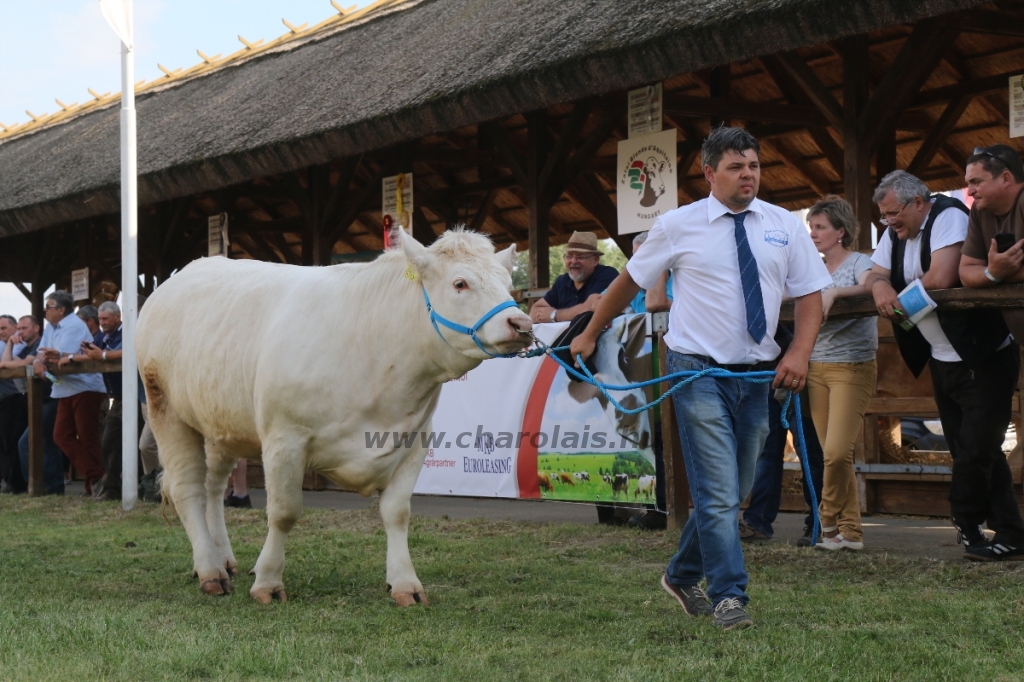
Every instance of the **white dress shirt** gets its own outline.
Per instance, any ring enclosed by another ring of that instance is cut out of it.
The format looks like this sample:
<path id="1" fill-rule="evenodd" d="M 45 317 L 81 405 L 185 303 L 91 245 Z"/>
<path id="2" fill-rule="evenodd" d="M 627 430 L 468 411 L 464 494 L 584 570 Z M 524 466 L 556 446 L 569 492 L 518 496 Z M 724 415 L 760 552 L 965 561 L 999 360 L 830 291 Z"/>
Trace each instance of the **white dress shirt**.
<path id="1" fill-rule="evenodd" d="M 961 211 L 950 207 L 938 215 L 931 228 L 930 249 L 932 253 L 940 249 L 964 242 L 967 234 L 969 216 Z M 948 362 L 958 362 L 962 360 L 942 330 L 936 314 L 932 311 L 918 322 L 917 327 L 925 339 L 931 346 L 931 356 L 938 360 Z M 907 240 L 904 252 L 904 278 L 908 285 L 924 276 L 921 264 L 922 229 L 915 238 Z M 892 248 L 891 228 L 887 228 L 879 239 L 877 247 L 872 257 L 874 263 L 887 270 L 891 270 Z"/>
<path id="2" fill-rule="evenodd" d="M 756 199 L 749 206 L 744 225 L 751 250 L 757 262 L 768 332 L 758 345 L 747 331 L 746 311 L 739 270 L 733 213 L 713 196 L 671 211 L 657 219 L 644 246 L 627 264 L 628 272 L 637 284 L 646 289 L 652 287 L 667 268 L 673 272 L 673 300 L 666 342 L 669 348 L 679 353 L 709 356 L 721 364 L 748 364 L 776 359 L 781 350 L 774 340 L 783 296 L 799 297 L 827 288 L 832 280 L 805 227 L 789 211 Z"/>

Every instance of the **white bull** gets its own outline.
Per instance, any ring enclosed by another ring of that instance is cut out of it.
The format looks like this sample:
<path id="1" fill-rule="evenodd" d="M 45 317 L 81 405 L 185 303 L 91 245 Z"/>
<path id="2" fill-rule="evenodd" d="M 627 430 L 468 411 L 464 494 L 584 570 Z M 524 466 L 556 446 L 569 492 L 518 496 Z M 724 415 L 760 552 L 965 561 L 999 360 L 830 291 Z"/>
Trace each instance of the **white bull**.
<path id="1" fill-rule="evenodd" d="M 227 594 L 237 567 L 225 526 L 222 498 L 230 473 L 239 457 L 262 461 L 265 472 L 269 533 L 256 565 L 251 596 L 264 603 L 286 599 L 283 580 L 285 539 L 302 511 L 302 482 L 305 471 L 317 471 L 343 487 L 368 495 L 380 491 L 380 511 L 388 538 L 386 575 L 392 598 L 402 607 L 427 601 L 410 559 L 407 536 L 411 495 L 427 451 L 421 442 L 405 447 L 367 448 L 367 432 L 431 432 L 431 418 L 443 383 L 466 373 L 488 357 L 469 336 L 440 326 L 443 339 L 430 323 L 423 293 L 424 286 L 437 314 L 469 328 L 496 305 L 508 300 L 515 246 L 496 255 L 488 238 L 471 232 L 451 231 L 427 248 L 404 236 L 401 247 L 369 263 L 310 268 L 213 258 L 195 261 L 158 288 L 145 307 L 138 323 L 137 353 L 164 473 L 162 487 L 176 508 L 192 544 L 194 568 L 204 593 Z M 490 353 L 510 353 L 528 345 L 529 317 L 512 307 L 493 315 L 476 334 Z"/>

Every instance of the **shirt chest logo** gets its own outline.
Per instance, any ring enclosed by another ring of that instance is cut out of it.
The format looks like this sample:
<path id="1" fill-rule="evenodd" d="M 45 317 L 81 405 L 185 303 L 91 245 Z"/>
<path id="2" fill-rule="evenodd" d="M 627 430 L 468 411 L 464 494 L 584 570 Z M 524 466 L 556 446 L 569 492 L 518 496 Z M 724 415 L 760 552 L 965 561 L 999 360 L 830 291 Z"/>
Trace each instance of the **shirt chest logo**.
<path id="1" fill-rule="evenodd" d="M 777 229 L 766 229 L 764 233 L 764 241 L 767 243 L 779 248 L 788 246 L 788 236 L 785 231 Z"/>

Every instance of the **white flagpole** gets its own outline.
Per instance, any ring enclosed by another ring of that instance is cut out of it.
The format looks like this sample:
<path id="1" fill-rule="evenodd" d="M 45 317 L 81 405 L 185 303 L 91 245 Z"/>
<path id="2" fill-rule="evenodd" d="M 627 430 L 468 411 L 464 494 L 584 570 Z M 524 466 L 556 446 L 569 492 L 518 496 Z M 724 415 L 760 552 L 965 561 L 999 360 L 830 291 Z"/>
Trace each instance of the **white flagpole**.
<path id="1" fill-rule="evenodd" d="M 137 366 L 134 342 L 138 305 L 137 233 L 138 229 L 136 131 L 136 119 L 134 89 L 133 0 L 100 0 L 101 10 L 121 40 L 121 81 L 122 104 L 120 112 L 122 264 L 122 404 L 122 506 L 125 511 L 132 511 L 138 499 L 138 468 L 139 414 Z"/>

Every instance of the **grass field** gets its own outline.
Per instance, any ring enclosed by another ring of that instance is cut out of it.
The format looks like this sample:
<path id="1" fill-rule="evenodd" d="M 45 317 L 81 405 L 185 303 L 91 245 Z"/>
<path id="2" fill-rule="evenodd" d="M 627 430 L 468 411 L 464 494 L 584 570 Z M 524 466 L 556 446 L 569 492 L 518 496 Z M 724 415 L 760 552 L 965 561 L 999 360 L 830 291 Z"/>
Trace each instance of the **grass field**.
<path id="1" fill-rule="evenodd" d="M 377 515 L 370 512 L 308 511 L 291 535 L 285 576 L 290 601 L 261 607 L 246 596 L 253 579 L 243 574 L 254 562 L 266 531 L 262 512 L 228 509 L 228 523 L 243 572 L 231 597 L 205 598 L 191 578 L 190 549 L 181 526 L 167 527 L 153 504 L 126 515 L 114 504 L 67 499 L 1 496 L 0 501 L 0 679 L 25 680 L 342 679 L 411 680 L 1019 680 L 1024 679 L 1024 564 L 984 566 L 873 554 L 838 556 L 781 545 L 751 547 L 747 554 L 755 629 L 721 633 L 705 619 L 691 619 L 656 585 L 676 537 L 621 528 L 413 518 L 410 551 L 432 605 L 402 610 L 390 604 L 384 585 L 385 536 Z"/>

